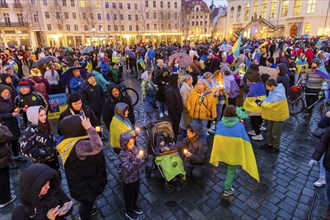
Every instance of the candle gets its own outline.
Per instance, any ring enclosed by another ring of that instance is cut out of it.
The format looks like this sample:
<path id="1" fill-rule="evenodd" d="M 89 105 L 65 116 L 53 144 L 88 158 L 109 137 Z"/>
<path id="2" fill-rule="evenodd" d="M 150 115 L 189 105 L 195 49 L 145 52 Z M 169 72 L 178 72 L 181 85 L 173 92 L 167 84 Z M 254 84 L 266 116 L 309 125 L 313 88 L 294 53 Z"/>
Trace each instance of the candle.
<path id="1" fill-rule="evenodd" d="M 144 151 L 143 150 L 139 150 L 139 155 L 141 158 L 144 154 Z"/>
<path id="2" fill-rule="evenodd" d="M 186 150 L 185 148 L 183 151 L 184 154 L 187 154 L 188 152 L 187 148 Z"/>
<path id="3" fill-rule="evenodd" d="M 28 105 L 25 105 L 24 108 L 28 108 Z"/>
<path id="4" fill-rule="evenodd" d="M 140 134 L 138 133 L 140 133 L 140 128 L 138 127 L 135 128 L 136 133 Z"/>
<path id="5" fill-rule="evenodd" d="M 96 132 L 101 132 L 101 127 L 100 126 L 96 126 L 95 128 Z"/>
<path id="6" fill-rule="evenodd" d="M 18 112 L 19 110 L 18 106 L 17 108 L 15 108 L 14 112 Z"/>

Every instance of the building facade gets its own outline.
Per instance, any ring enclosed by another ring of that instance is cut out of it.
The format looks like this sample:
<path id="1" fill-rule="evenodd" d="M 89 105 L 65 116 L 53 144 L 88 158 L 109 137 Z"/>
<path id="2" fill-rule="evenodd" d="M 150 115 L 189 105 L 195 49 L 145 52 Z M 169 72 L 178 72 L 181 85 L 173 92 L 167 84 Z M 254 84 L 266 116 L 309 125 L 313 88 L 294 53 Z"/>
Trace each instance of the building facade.
<path id="1" fill-rule="evenodd" d="M 296 36 L 298 37 L 305 34 L 312 36 L 321 35 L 330 35 L 330 1 L 318 0 L 249 0 L 245 1 L 235 0 L 228 0 L 227 22 L 227 29 L 224 34 L 229 38 L 233 35 L 237 35 L 242 32 L 245 37 L 254 37 L 261 38 L 287 36 Z"/>
<path id="2" fill-rule="evenodd" d="M 5 45 L 9 43 L 20 44 L 21 42 L 15 37 L 20 30 L 22 36 L 29 36 L 30 41 L 30 45 L 34 47 L 38 45 L 51 46 L 61 46 L 66 45 L 70 46 L 113 43 L 117 43 L 126 44 L 135 42 L 139 40 L 156 42 L 160 41 L 173 42 L 182 40 L 180 21 L 179 17 L 181 12 L 181 1 L 173 0 L 164 1 L 160 0 L 72 0 L 0 0 L 0 12 L 4 18 L 2 22 L 0 16 L 1 36 Z M 20 10 L 23 18 L 20 23 L 17 6 L 18 5 L 22 6 Z M 11 24 L 6 23 L 5 19 L 9 20 Z M 1 5 L 9 7 L 3 8 Z"/>

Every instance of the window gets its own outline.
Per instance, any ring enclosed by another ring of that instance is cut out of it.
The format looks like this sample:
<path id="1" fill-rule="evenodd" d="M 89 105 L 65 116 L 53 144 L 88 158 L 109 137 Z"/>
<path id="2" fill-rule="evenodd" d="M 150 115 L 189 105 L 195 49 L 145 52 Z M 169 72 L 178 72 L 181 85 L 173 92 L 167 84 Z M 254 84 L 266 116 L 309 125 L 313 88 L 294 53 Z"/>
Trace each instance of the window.
<path id="1" fill-rule="evenodd" d="M 80 30 L 78 28 L 78 25 L 74 25 L 74 30 L 76 31 Z"/>
<path id="2" fill-rule="evenodd" d="M 197 19 L 200 17 L 197 15 L 196 18 Z"/>
<path id="3" fill-rule="evenodd" d="M 64 15 L 65 19 L 69 19 L 68 12 L 64 12 Z"/>
<path id="4" fill-rule="evenodd" d="M 83 19 L 87 19 L 86 14 L 87 13 L 83 13 Z"/>
<path id="5" fill-rule="evenodd" d="M 127 3 L 127 8 L 128 10 L 132 8 L 131 7 L 130 3 Z"/>
<path id="6" fill-rule="evenodd" d="M 203 21 L 200 21 L 200 26 L 204 25 L 203 24 Z"/>
<path id="7" fill-rule="evenodd" d="M 157 30 L 157 24 L 154 24 L 154 30 Z"/>
<path id="8" fill-rule="evenodd" d="M 162 11 L 160 14 L 160 18 L 163 19 L 164 19 L 164 15 Z"/>
<path id="9" fill-rule="evenodd" d="M 123 9 L 123 4 L 121 3 L 119 3 L 119 9 Z"/>
<path id="10" fill-rule="evenodd" d="M 34 14 L 33 16 L 34 18 L 34 22 L 37 23 L 38 21 L 38 14 Z M 4 12 L 4 18 L 5 16 L 6 12 L 5 14 Z M 8 15 L 8 20 L 9 18 L 9 13 Z"/>
<path id="11" fill-rule="evenodd" d="M 276 12 L 277 0 L 271 0 L 270 7 L 270 18 L 275 18 L 276 14 Z"/>
<path id="12" fill-rule="evenodd" d="M 176 19 L 178 18 L 177 13 L 174 13 L 175 20 Z"/>
<path id="13" fill-rule="evenodd" d="M 204 21 L 204 25 L 206 26 L 207 25 L 207 21 Z"/>
<path id="14" fill-rule="evenodd" d="M 115 9 L 116 9 L 116 3 L 114 2 L 112 2 L 112 8 Z"/>
<path id="15" fill-rule="evenodd" d="M 35 4 L 35 0 L 31 0 L 31 4 L 35 5 L 33 4 Z"/>
<path id="16" fill-rule="evenodd" d="M 177 2 L 174 2 L 174 8 L 177 8 Z"/>
<path id="17" fill-rule="evenodd" d="M 310 14 L 315 12 L 316 0 L 310 0 L 308 1 L 307 10 L 307 14 Z"/>
<path id="18" fill-rule="evenodd" d="M 109 8 L 109 2 L 105 2 L 105 8 Z"/>
<path id="19" fill-rule="evenodd" d="M 138 15 L 135 15 L 135 20 L 138 21 L 139 17 L 138 19 Z"/>
<path id="20" fill-rule="evenodd" d="M 146 12 L 146 19 L 149 19 L 149 12 Z"/>
<path id="21" fill-rule="evenodd" d="M 93 13 L 90 13 L 90 19 L 93 20 L 94 18 L 94 17 Z"/>
<path id="22" fill-rule="evenodd" d="M 148 7 L 148 1 L 145 1 L 145 7 Z"/>
<path id="23" fill-rule="evenodd" d="M 267 6 L 267 0 L 262 0 L 262 4 L 261 8 L 262 6 L 261 13 L 261 17 L 265 19 L 266 18 Z"/>
<path id="24" fill-rule="evenodd" d="M 47 30 L 50 31 L 52 30 L 51 24 L 47 24 Z"/>
<path id="25" fill-rule="evenodd" d="M 156 1 L 153 1 L 153 7 L 156 8 Z"/>
<path id="26" fill-rule="evenodd" d="M 106 19 L 109 20 L 110 20 L 110 14 L 106 14 Z"/>
<path id="27" fill-rule="evenodd" d="M 136 4 L 134 4 L 134 9 L 137 10 L 138 10 L 138 5 Z"/>
<path id="28" fill-rule="evenodd" d="M 120 14 L 120 20 L 124 20 L 124 18 L 123 14 Z"/>
<path id="29" fill-rule="evenodd" d="M 234 11 L 234 7 L 232 7 L 230 11 L 230 23 L 233 23 Z"/>
<path id="30" fill-rule="evenodd" d="M 45 12 L 45 18 L 48 19 L 50 18 L 49 13 L 50 12 Z"/>
<path id="31" fill-rule="evenodd" d="M 75 0 L 71 0 L 71 7 L 74 7 L 75 5 Z"/>
<path id="32" fill-rule="evenodd" d="M 136 25 L 136 31 L 139 31 L 139 25 Z"/>
<path id="33" fill-rule="evenodd" d="M 157 19 L 157 14 L 155 13 L 153 13 L 153 19 Z"/>
<path id="34" fill-rule="evenodd" d="M 256 19 L 257 19 L 258 7 L 258 2 L 254 2 L 253 7 L 253 18 Z"/>
<path id="35" fill-rule="evenodd" d="M 70 28 L 70 25 L 68 23 L 66 26 L 66 30 L 68 31 L 72 30 Z"/>
<path id="36" fill-rule="evenodd" d="M 118 31 L 118 26 L 116 25 L 114 25 L 114 30 L 117 31 Z"/>
<path id="37" fill-rule="evenodd" d="M 124 29 L 124 25 L 121 25 L 121 31 L 122 31 L 126 30 Z"/>
<path id="38" fill-rule="evenodd" d="M 96 1 L 96 8 L 100 8 L 100 2 Z M 89 1 L 89 6 L 91 4 Z"/>
<path id="39" fill-rule="evenodd" d="M 103 31 L 102 25 L 99 25 L 98 28 L 99 31 Z"/>
<path id="40" fill-rule="evenodd" d="M 74 19 L 78 18 L 77 17 L 76 13 L 72 13 L 73 20 Z"/>
<path id="41" fill-rule="evenodd" d="M 249 17 L 249 15 L 250 5 L 248 4 L 246 4 L 244 10 L 244 21 L 248 21 Z"/>
<path id="42" fill-rule="evenodd" d="M 18 23 L 23 24 L 24 24 L 23 15 L 21 14 L 17 14 L 18 22 Z"/>
<path id="43" fill-rule="evenodd" d="M 240 22 L 241 20 L 241 5 L 239 5 L 237 9 L 237 22 Z"/>
<path id="44" fill-rule="evenodd" d="M 62 2 L 63 6 L 67 6 L 66 1 L 67 0 L 62 0 Z"/>
<path id="45" fill-rule="evenodd" d="M 60 17 L 61 17 L 59 12 L 56 12 L 55 15 L 56 19 L 60 19 Z"/>
<path id="46" fill-rule="evenodd" d="M 168 29 L 171 30 L 171 24 L 169 22 L 168 27 Z"/>
<path id="47" fill-rule="evenodd" d="M 82 0 L 80 2 L 80 7 L 83 8 L 85 7 L 85 2 L 86 1 Z"/>
<path id="48" fill-rule="evenodd" d="M 98 20 L 99 20 L 103 19 L 101 18 L 101 14 L 99 12 L 97 15 Z"/>
<path id="49" fill-rule="evenodd" d="M 55 6 L 59 6 L 58 0 L 54 0 L 54 4 Z"/>
<path id="50" fill-rule="evenodd" d="M 306 22 L 305 25 L 304 34 L 310 34 L 311 30 L 311 22 Z"/>
<path id="51" fill-rule="evenodd" d="M 111 31 L 111 25 L 106 26 L 108 27 L 108 31 Z"/>
<path id="52" fill-rule="evenodd" d="M 170 2 L 167 2 L 167 6 L 169 10 L 171 6 Z"/>
<path id="53" fill-rule="evenodd" d="M 160 4 L 160 8 L 163 8 L 163 2 L 161 0 Z"/>
<path id="54" fill-rule="evenodd" d="M 128 20 L 131 20 L 131 15 L 128 15 Z"/>
<path id="55" fill-rule="evenodd" d="M 43 0 L 43 5 L 46 6 L 47 6 L 47 0 Z"/>
<path id="56" fill-rule="evenodd" d="M 150 25 L 148 24 L 146 24 L 146 30 L 149 30 L 150 29 Z"/>
<path id="57" fill-rule="evenodd" d="M 132 31 L 132 25 L 129 25 L 129 31 Z"/>
<path id="58" fill-rule="evenodd" d="M 294 10 L 293 14 L 296 15 L 300 15 L 301 6 L 302 4 L 302 0 L 295 0 L 294 6 Z"/>
<path id="59" fill-rule="evenodd" d="M 117 20 L 117 14 L 114 14 L 113 16 L 113 20 Z"/>
<path id="60" fill-rule="evenodd" d="M 84 25 L 84 31 L 88 31 L 88 26 L 86 25 Z"/>
<path id="61" fill-rule="evenodd" d="M 191 24 L 192 24 L 192 25 L 193 27 L 195 23 L 194 22 L 193 20 Z"/>
<path id="62" fill-rule="evenodd" d="M 286 17 L 288 14 L 288 10 L 289 0 L 283 0 L 282 5 L 282 10 L 281 15 L 282 17 Z"/>

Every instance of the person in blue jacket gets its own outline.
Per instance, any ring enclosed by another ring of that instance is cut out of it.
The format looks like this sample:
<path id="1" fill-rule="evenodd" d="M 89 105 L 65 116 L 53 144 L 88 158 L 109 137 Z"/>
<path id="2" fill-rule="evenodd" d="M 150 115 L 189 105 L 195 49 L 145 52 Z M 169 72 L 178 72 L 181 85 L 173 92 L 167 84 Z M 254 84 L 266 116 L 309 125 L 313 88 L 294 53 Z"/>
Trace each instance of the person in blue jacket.
<path id="1" fill-rule="evenodd" d="M 104 78 L 107 79 L 107 75 L 109 70 L 109 66 L 107 62 L 105 62 L 104 57 L 100 57 L 99 60 L 100 61 L 99 66 L 101 70 L 101 72 Z"/>
<path id="2" fill-rule="evenodd" d="M 75 69 L 71 72 L 73 73 L 74 77 L 71 78 L 69 82 L 69 86 L 71 94 L 73 92 L 80 92 L 83 87 L 85 83 L 85 82 L 81 75 L 80 76 L 80 71 L 79 69 Z"/>
<path id="3" fill-rule="evenodd" d="M 155 68 L 156 64 L 155 66 L 155 52 L 152 47 L 150 47 L 147 53 L 147 63 L 149 70 L 151 67 L 151 63 L 153 68 Z"/>

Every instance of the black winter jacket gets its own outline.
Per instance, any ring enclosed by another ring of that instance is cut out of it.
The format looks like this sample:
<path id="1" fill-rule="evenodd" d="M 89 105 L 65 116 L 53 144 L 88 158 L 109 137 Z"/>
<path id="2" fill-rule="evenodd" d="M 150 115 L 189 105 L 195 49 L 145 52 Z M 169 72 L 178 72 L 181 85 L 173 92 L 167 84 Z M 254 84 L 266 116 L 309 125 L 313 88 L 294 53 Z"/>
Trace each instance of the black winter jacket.
<path id="1" fill-rule="evenodd" d="M 12 116 L 12 114 L 14 111 L 14 106 L 13 99 L 5 100 L 1 97 L 0 98 L 0 123 L 3 123 L 1 124 L 6 125 L 13 135 L 13 140 L 18 140 L 21 134 L 20 128 L 19 127 L 17 118 Z"/>
<path id="2" fill-rule="evenodd" d="M 0 169 L 2 169 L 8 166 L 10 163 L 12 159 L 12 154 L 8 144 L 10 141 L 12 137 L 12 135 L 8 128 L 6 126 L 2 125 L 0 125 Z"/>
<path id="3" fill-rule="evenodd" d="M 169 78 L 169 83 L 165 89 L 166 102 L 168 106 L 168 110 L 169 116 L 171 120 L 173 123 L 178 122 L 180 121 L 182 110 L 183 112 L 183 103 L 179 88 L 177 84 L 178 74 L 172 74 Z"/>
<path id="4" fill-rule="evenodd" d="M 105 99 L 103 90 L 101 86 L 97 84 L 95 87 L 87 82 L 85 86 L 83 88 L 80 93 L 82 97 L 84 103 L 92 108 L 93 112 L 97 114 L 102 112 Z"/>
<path id="5" fill-rule="evenodd" d="M 323 165 L 324 167 L 327 171 L 330 171 L 330 147 L 329 149 L 330 141 L 330 127 L 328 127 L 325 131 L 320 141 L 321 142 L 316 148 L 312 156 L 312 159 L 319 161 L 321 158 L 324 153 Z"/>

